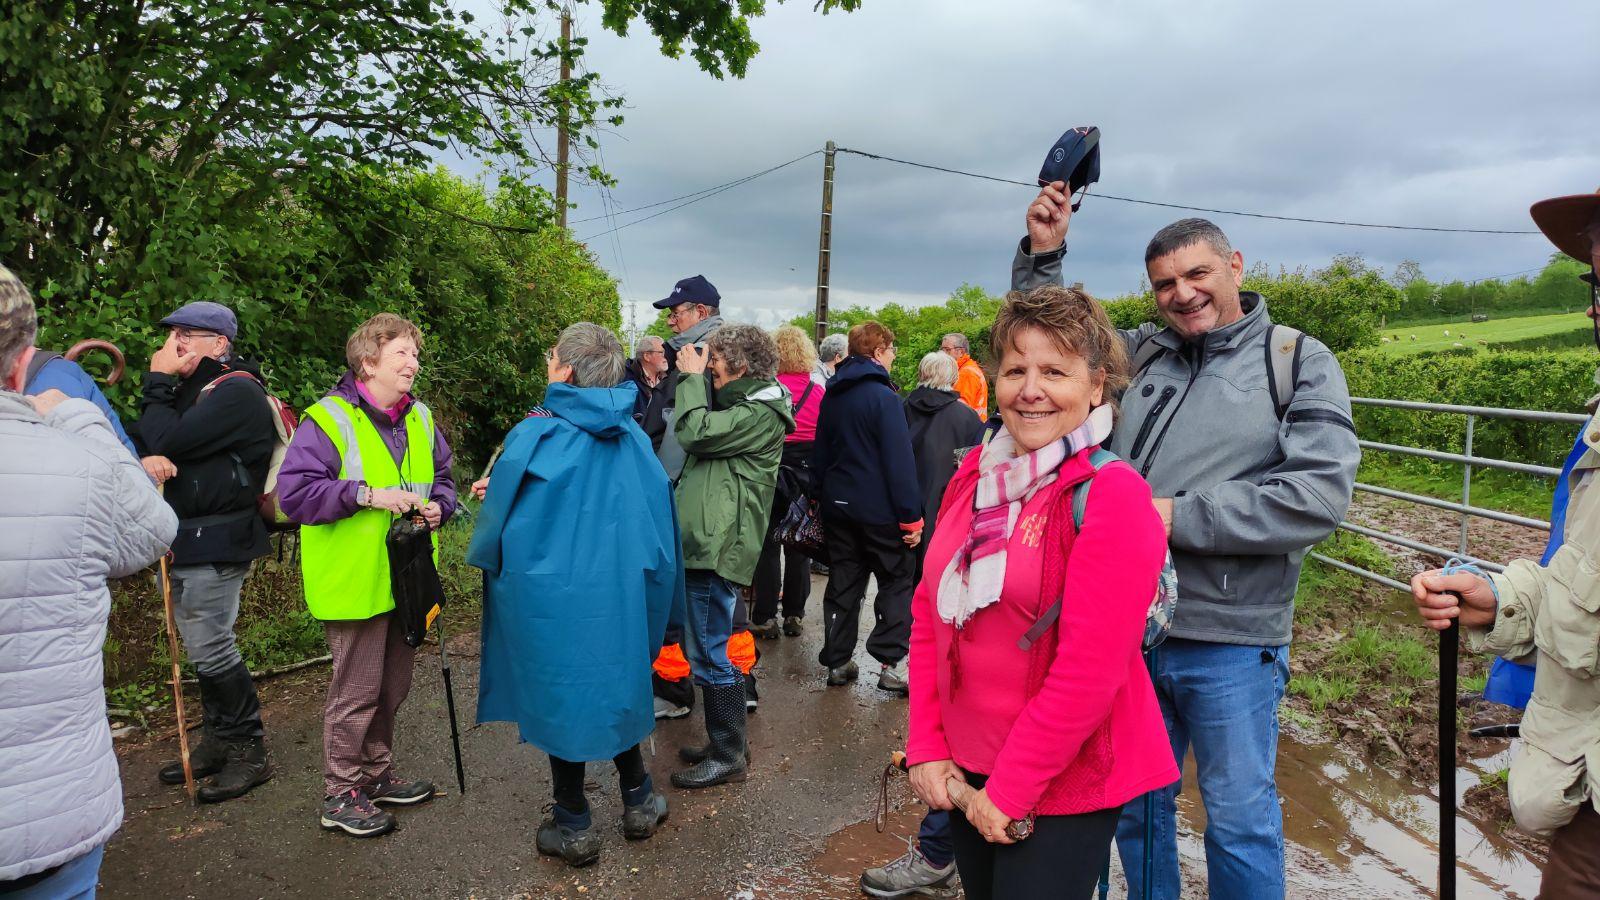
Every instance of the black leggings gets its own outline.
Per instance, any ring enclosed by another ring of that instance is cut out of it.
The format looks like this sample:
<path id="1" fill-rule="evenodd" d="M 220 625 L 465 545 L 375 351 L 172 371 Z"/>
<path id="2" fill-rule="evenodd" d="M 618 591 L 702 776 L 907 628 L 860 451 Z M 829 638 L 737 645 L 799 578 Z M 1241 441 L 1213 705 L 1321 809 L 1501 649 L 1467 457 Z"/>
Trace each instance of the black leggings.
<path id="1" fill-rule="evenodd" d="M 550 760 L 554 797 L 561 806 L 572 812 L 580 812 L 588 808 L 584 793 L 586 763 L 563 760 L 551 755 Z M 624 791 L 638 788 L 647 777 L 640 746 L 636 744 L 613 758 Z"/>
<path id="2" fill-rule="evenodd" d="M 949 816 L 956 863 L 967 900 L 1058 898 L 1065 900 L 1087 900 L 1092 897 L 1099 878 L 1106 866 L 1121 807 L 1080 814 L 1036 817 L 1033 833 L 1027 839 L 1008 845 L 988 843 L 958 810 Z M 986 776 L 968 774 L 968 783 L 981 788 Z"/>

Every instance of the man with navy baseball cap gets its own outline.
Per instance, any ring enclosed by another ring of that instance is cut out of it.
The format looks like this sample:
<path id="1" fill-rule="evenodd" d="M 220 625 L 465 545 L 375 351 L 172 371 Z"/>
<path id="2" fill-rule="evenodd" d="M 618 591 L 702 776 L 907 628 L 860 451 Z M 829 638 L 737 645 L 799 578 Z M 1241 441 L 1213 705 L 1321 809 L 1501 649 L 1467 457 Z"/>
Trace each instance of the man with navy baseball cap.
<path id="1" fill-rule="evenodd" d="M 188 302 L 159 322 L 169 329 L 164 343 L 151 359 L 143 381 L 139 420 L 129 429 L 147 473 L 163 487 L 165 499 L 179 518 L 170 571 L 175 618 L 187 655 L 197 671 L 204 714 L 201 742 L 191 755 L 195 777 L 215 776 L 198 789 L 199 800 L 214 803 L 239 796 L 271 777 L 257 695 L 248 667 L 236 646 L 234 627 L 239 611 L 240 592 L 252 561 L 270 551 L 267 531 L 257 508 L 277 436 L 260 371 L 233 352 L 239 324 L 233 310 L 212 301 Z M 159 771 L 164 784 L 181 784 L 185 778 L 180 762 Z"/>

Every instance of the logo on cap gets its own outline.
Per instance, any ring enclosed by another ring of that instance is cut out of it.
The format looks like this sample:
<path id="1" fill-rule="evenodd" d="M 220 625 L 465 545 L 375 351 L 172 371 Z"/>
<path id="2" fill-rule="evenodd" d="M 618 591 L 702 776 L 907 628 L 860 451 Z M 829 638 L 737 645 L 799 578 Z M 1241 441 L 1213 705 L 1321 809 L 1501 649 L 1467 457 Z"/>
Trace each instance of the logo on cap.
<path id="1" fill-rule="evenodd" d="M 1054 150 L 1053 157 L 1055 162 L 1059 163 L 1063 161 L 1065 157 L 1065 149 L 1058 147 Z"/>

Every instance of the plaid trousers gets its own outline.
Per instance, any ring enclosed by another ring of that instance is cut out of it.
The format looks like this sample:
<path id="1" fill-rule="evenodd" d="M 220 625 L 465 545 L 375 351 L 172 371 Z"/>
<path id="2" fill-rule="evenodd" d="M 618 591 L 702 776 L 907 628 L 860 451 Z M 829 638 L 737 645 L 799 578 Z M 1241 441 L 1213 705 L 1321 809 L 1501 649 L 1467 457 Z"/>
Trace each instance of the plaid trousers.
<path id="1" fill-rule="evenodd" d="M 411 689 L 416 649 L 405 644 L 399 626 L 391 613 L 365 620 L 324 622 L 333 665 L 324 718 L 324 769 L 326 793 L 331 796 L 368 785 L 391 772 L 395 714 Z"/>

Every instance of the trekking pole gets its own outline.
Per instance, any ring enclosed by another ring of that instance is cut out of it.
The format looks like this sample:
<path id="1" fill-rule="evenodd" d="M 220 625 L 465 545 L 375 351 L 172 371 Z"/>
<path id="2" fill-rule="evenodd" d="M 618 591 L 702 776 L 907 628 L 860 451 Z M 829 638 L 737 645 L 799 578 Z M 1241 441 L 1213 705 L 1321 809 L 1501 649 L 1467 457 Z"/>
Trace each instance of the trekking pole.
<path id="1" fill-rule="evenodd" d="M 1438 700 L 1439 848 L 1439 879 L 1437 896 L 1442 900 L 1454 900 L 1456 893 L 1456 844 L 1455 749 L 1459 623 L 1452 618 L 1448 628 L 1440 632 L 1439 646 L 1440 683 Z"/>
<path id="2" fill-rule="evenodd" d="M 1152 885 L 1153 877 L 1153 858 L 1154 822 L 1156 794 L 1154 789 L 1145 793 L 1143 800 L 1143 833 L 1141 898 L 1153 897 Z M 1156 648 L 1153 647 L 1144 655 L 1152 686 L 1155 682 L 1155 658 Z M 1182 766 L 1182 760 L 1178 760 L 1178 765 Z"/>
<path id="3" fill-rule="evenodd" d="M 445 645 L 446 639 L 442 616 L 437 621 L 443 682 L 447 705 L 454 756 L 455 767 L 460 793 L 464 795 L 466 790 L 456 711 L 454 700 L 450 666 Z"/>
<path id="4" fill-rule="evenodd" d="M 169 553 L 162 556 L 159 562 L 169 654 L 171 659 L 171 684 L 176 713 L 181 765 L 183 770 L 185 789 L 192 804 L 197 800 L 196 787 L 191 762 L 181 684 L 178 643 L 176 634 L 175 617 L 168 564 Z"/>

